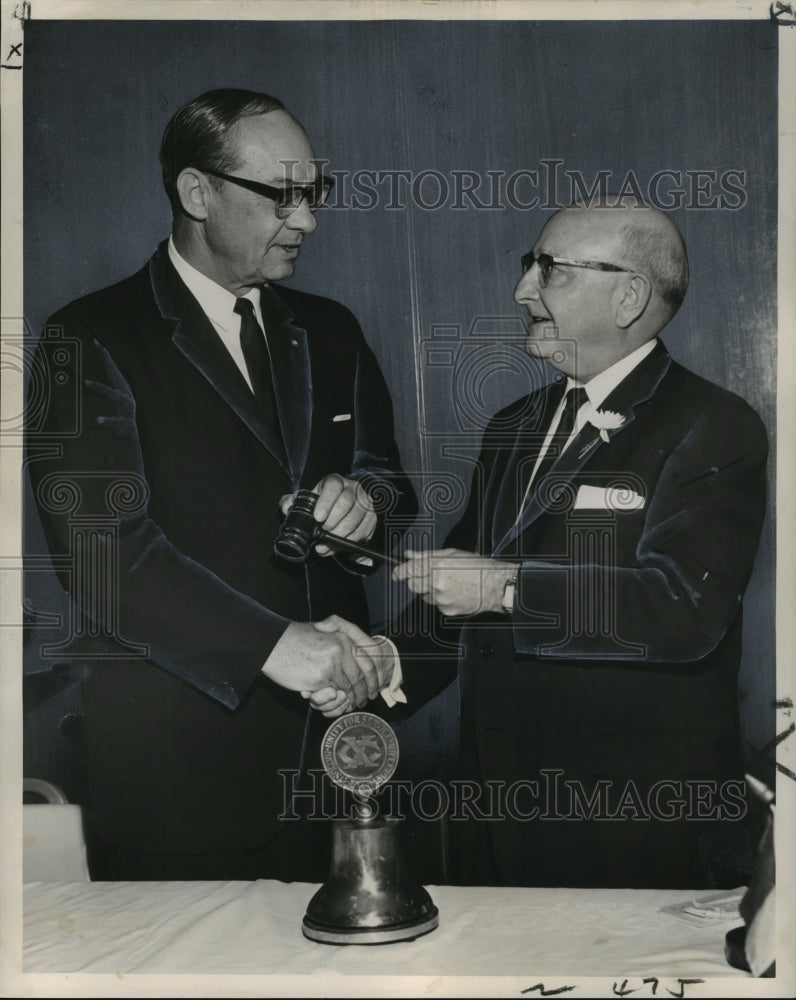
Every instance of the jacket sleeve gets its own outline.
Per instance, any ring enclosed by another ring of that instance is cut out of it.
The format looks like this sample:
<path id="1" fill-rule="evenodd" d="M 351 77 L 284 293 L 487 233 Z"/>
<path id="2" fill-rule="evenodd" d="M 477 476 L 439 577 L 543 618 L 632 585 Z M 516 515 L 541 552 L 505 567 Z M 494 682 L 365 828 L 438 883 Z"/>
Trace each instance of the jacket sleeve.
<path id="1" fill-rule="evenodd" d="M 47 325 L 65 328 L 75 349 L 49 384 L 45 414 L 41 416 L 41 401 L 29 397 L 28 408 L 37 412 L 35 435 L 28 436 L 28 463 L 33 490 L 56 571 L 73 602 L 75 628 L 87 628 L 94 638 L 106 642 L 109 657 L 120 657 L 116 642 L 132 643 L 163 668 L 234 711 L 260 676 L 263 662 L 290 622 L 229 586 L 215 574 L 180 552 L 147 513 L 148 484 L 136 424 L 136 403 L 133 392 L 107 350 L 67 308 Z M 50 345 L 39 341 L 34 364 L 46 370 Z"/>
<path id="2" fill-rule="evenodd" d="M 522 654 L 679 663 L 701 660 L 717 646 L 738 613 L 753 564 L 765 512 L 766 431 L 756 414 L 743 403 L 726 413 L 724 422 L 704 416 L 695 421 L 672 451 L 647 502 L 645 518 L 633 559 L 617 565 L 573 550 L 566 559 L 522 561 L 519 574 L 516 604 L 512 618 L 515 650 Z"/>

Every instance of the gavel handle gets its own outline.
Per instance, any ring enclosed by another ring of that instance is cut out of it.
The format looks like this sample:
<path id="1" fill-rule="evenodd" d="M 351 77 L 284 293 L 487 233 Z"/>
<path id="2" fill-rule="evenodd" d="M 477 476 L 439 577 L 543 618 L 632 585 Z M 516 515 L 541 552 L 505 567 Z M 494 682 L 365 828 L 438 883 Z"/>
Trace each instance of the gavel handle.
<path id="1" fill-rule="evenodd" d="M 402 560 L 386 553 L 376 551 L 361 543 L 356 542 L 335 535 L 318 526 L 315 530 L 313 541 L 333 546 L 350 552 L 369 557 L 379 562 L 394 567 L 402 564 Z"/>

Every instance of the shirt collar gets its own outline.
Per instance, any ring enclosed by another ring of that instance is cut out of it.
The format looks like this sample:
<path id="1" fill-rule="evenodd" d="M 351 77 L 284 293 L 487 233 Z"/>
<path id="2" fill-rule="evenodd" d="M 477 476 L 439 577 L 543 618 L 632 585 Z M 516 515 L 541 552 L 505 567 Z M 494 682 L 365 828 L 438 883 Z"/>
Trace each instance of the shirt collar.
<path id="1" fill-rule="evenodd" d="M 239 320 L 234 311 L 237 297 L 191 265 L 179 252 L 170 236 L 168 244 L 168 251 L 170 260 L 178 274 L 198 302 L 201 308 L 215 325 L 225 330 L 229 328 L 233 320 Z M 262 326 L 260 306 L 260 288 L 251 288 L 245 297 L 252 302 L 258 320 Z"/>
<path id="2" fill-rule="evenodd" d="M 583 385 L 585 389 L 592 407 L 596 410 L 616 387 L 628 376 L 655 347 L 658 339 L 653 338 L 593 378 Z M 567 383 L 567 389 L 582 385 L 569 377 Z"/>

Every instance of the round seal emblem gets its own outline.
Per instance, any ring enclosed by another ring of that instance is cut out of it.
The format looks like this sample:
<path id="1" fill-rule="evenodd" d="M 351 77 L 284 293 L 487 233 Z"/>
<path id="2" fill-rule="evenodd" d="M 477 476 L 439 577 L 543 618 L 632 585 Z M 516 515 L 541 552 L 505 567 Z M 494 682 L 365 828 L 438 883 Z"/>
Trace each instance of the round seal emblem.
<path id="1" fill-rule="evenodd" d="M 361 796 L 370 796 L 393 775 L 398 762 L 398 744 L 396 735 L 390 726 L 376 715 L 365 712 L 354 712 L 340 717 L 329 728 L 324 737 L 321 749 L 322 763 L 331 780 L 337 785 Z"/>

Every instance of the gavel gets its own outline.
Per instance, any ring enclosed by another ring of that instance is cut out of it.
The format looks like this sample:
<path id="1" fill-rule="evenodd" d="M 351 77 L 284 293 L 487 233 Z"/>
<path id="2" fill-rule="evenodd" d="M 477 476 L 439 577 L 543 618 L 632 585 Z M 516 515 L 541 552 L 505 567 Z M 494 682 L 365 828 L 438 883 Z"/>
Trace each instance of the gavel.
<path id="1" fill-rule="evenodd" d="M 302 563 L 306 561 L 313 545 L 320 542 L 350 552 L 369 557 L 379 562 L 392 566 L 401 565 L 401 560 L 391 555 L 374 550 L 361 543 L 337 536 L 327 531 L 315 520 L 313 514 L 319 495 L 309 490 L 299 490 L 274 542 L 274 552 L 280 557 L 291 563 Z"/>

